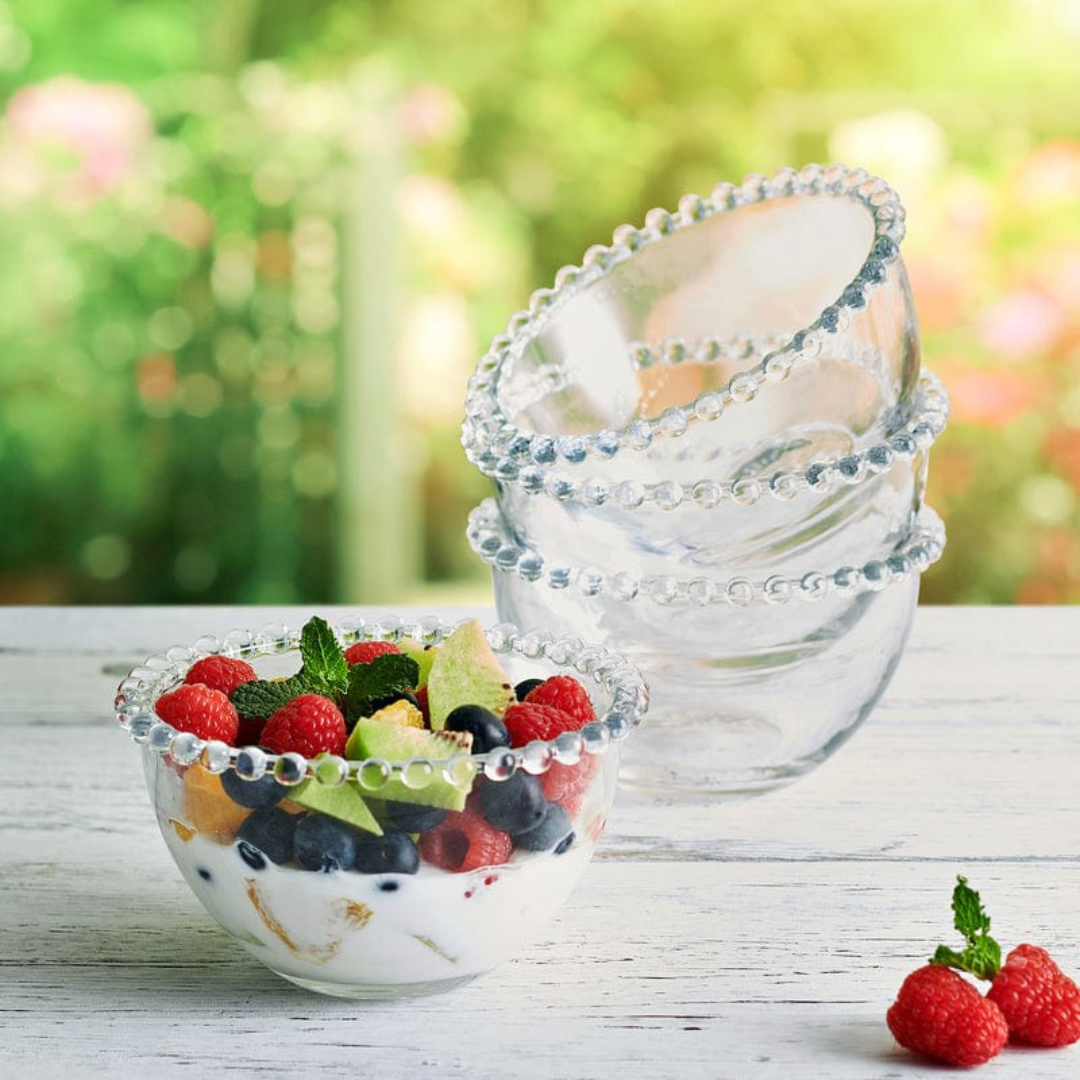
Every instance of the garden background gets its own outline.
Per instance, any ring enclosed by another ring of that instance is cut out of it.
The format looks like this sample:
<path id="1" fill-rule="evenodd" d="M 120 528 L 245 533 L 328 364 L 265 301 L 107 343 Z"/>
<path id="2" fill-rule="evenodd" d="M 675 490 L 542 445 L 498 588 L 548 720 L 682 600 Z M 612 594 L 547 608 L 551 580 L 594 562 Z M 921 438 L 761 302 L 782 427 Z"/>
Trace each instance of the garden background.
<path id="1" fill-rule="evenodd" d="M 465 514 L 490 487 L 467 465 L 458 440 L 465 383 L 480 353 L 534 290 L 620 224 L 749 172 L 835 159 L 880 173 L 898 189 L 909 211 L 904 253 L 921 317 L 924 358 L 950 388 L 954 419 L 932 454 L 930 501 L 946 520 L 951 538 L 944 560 L 923 581 L 925 602 L 1077 602 L 1080 598 L 1080 10 L 1078 0 L 824 0 L 778 3 L 749 0 L 140 0 L 7 0 L 0 18 L 0 602 L 436 602 L 487 596 L 487 572 L 464 542 Z"/>

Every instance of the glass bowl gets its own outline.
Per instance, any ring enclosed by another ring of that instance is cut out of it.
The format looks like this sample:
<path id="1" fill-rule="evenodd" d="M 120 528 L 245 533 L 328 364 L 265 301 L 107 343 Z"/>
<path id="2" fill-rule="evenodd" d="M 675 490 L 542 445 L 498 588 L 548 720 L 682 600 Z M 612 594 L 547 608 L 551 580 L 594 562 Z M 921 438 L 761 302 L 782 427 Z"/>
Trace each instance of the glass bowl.
<path id="1" fill-rule="evenodd" d="M 233 632 L 223 639 L 207 638 L 148 660 L 121 682 L 116 699 L 116 718 L 140 747 L 149 792 L 166 845 L 195 895 L 221 926 L 250 954 L 285 979 L 320 993 L 356 999 L 390 999 L 438 992 L 468 983 L 520 949 L 542 929 L 581 879 L 604 827 L 616 785 L 620 750 L 647 710 L 648 693 L 640 674 L 618 654 L 541 630 L 523 632 L 503 623 L 484 633 L 511 681 L 570 673 L 586 686 L 598 719 L 575 731 L 519 748 L 394 760 L 272 754 L 259 747 L 237 747 L 177 731 L 154 713 L 158 697 L 180 684 L 195 660 L 217 654 L 247 660 L 263 680 L 295 673 L 300 634 L 285 627 Z M 361 799 L 389 833 L 415 838 L 420 863 L 387 871 L 369 843 L 358 843 L 349 868 L 301 869 L 293 852 L 251 843 L 253 814 L 294 814 L 298 836 L 304 820 L 321 817 L 311 808 L 343 796 Z M 496 845 L 498 860 L 487 863 L 473 855 L 487 848 L 467 845 L 477 804 L 539 781 L 549 801 L 545 823 L 557 817 L 551 805 L 559 803 L 559 836 L 554 846 L 528 832 Z M 371 623 L 351 618 L 332 628 L 342 647 L 360 641 L 413 641 L 437 646 L 454 628 L 436 618 L 407 623 L 385 617 Z M 431 784 L 470 795 L 464 813 L 442 816 L 413 798 Z M 460 867 L 456 872 L 428 863 L 429 850 Z M 245 804 L 272 801 L 269 811 Z"/>
<path id="2" fill-rule="evenodd" d="M 917 381 L 920 364 L 917 319 L 899 247 L 904 231 L 904 210 L 886 182 L 845 166 L 810 166 L 717 186 L 708 198 L 686 195 L 675 212 L 652 210 L 641 228 L 621 226 L 610 245 L 589 248 L 581 265 L 560 270 L 554 288 L 538 290 L 481 358 L 468 387 L 462 436 L 468 458 L 484 473 L 503 483 L 558 484 L 558 472 L 579 470 L 605 484 L 694 483 L 707 463 L 723 463 L 710 474 L 718 480 L 765 461 L 782 473 L 815 458 L 858 452 L 895 425 L 894 410 L 903 408 Z"/>
<path id="3" fill-rule="evenodd" d="M 498 483 L 496 498 L 505 529 L 523 554 L 522 574 L 558 573 L 559 565 L 584 560 L 596 567 L 619 568 L 642 577 L 651 574 L 774 574 L 809 565 L 835 565 L 882 556 L 911 529 L 924 492 L 930 447 L 948 422 L 948 398 L 938 378 L 924 370 L 902 423 L 862 451 L 805 462 L 798 471 L 776 472 L 769 468 L 732 477 L 709 473 L 689 485 L 670 480 L 653 484 L 624 483 L 611 487 L 591 475 L 580 477 L 571 470 L 555 473 L 561 485 L 532 487 L 518 482 Z"/>
<path id="4" fill-rule="evenodd" d="M 475 551 L 492 566 L 497 610 L 501 618 L 536 622 L 589 639 L 614 642 L 648 679 L 652 701 L 649 726 L 623 756 L 622 782 L 664 797 L 744 794 L 769 790 L 805 774 L 835 752 L 869 714 L 886 687 L 903 650 L 915 608 L 920 576 L 941 554 L 946 538 L 939 517 L 925 505 L 891 551 L 855 566 L 803 567 L 800 573 L 737 577 L 653 575 L 640 578 L 615 566 L 602 571 L 592 566 L 544 566 L 540 552 L 532 552 L 542 567 L 538 577 L 503 528 L 493 499 L 474 510 L 468 532 Z"/>

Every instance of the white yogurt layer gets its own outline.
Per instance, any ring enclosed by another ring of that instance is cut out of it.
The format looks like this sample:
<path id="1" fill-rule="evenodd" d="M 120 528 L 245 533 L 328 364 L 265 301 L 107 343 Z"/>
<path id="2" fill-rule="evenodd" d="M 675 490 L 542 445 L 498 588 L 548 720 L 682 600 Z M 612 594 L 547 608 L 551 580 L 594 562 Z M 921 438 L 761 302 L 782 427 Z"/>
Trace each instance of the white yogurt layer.
<path id="1" fill-rule="evenodd" d="M 248 864 L 228 836 L 198 834 L 184 808 L 184 784 L 175 769 L 151 758 L 148 773 L 164 839 L 189 885 L 212 916 L 256 958 L 281 974 L 309 981 L 348 986 L 385 986 L 463 980 L 491 969 L 533 938 L 571 894 L 592 855 L 609 799 L 604 771 L 594 779 L 581 813 L 574 821 L 575 840 L 563 854 L 518 852 L 506 864 L 464 873 L 452 873 L 421 863 L 417 874 L 363 874 L 353 871 L 313 872 L 270 863 L 257 870 Z"/>
<path id="2" fill-rule="evenodd" d="M 365 875 L 350 871 L 312 872 L 271 864 L 256 872 L 242 859 L 236 844 L 224 845 L 195 834 L 186 840 L 166 821 L 162 830 L 173 856 L 193 891 L 216 920 L 259 960 L 276 971 L 302 979 L 342 983 L 397 984 L 448 980 L 488 971 L 529 939 L 549 920 L 575 887 L 588 861 L 592 845 L 580 835 L 564 854 L 522 854 L 503 866 L 456 874 L 423 865 L 415 875 L 387 874 Z"/>

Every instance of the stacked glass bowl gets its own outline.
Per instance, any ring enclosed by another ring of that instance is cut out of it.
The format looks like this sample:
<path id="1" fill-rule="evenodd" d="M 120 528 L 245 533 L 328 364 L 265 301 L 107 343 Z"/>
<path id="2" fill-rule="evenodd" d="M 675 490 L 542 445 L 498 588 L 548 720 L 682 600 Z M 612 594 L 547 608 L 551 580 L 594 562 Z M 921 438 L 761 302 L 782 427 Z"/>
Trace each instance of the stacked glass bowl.
<path id="1" fill-rule="evenodd" d="M 474 551 L 492 566 L 498 617 L 609 643 L 642 669 L 652 689 L 652 723 L 624 759 L 622 779 L 631 786 L 669 794 L 747 793 L 769 789 L 807 772 L 836 749 L 874 708 L 900 657 L 916 604 L 920 574 L 941 555 L 943 524 L 923 502 L 929 448 L 947 422 L 948 402 L 939 380 L 921 369 L 916 315 L 899 248 L 904 232 L 904 208 L 886 182 L 843 166 L 809 166 L 716 186 L 709 197 L 685 196 L 676 211 L 652 210 L 641 228 L 622 226 L 609 246 L 592 246 L 580 266 L 565 267 L 492 344 L 469 383 L 462 441 L 471 462 L 496 482 L 496 493 L 471 513 L 468 534 Z"/>

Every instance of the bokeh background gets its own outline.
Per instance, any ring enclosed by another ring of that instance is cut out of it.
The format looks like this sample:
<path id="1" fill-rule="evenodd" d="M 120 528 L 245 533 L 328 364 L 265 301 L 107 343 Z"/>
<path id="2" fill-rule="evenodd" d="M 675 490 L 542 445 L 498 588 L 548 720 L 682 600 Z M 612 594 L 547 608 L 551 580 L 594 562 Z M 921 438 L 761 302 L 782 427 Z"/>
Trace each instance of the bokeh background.
<path id="1" fill-rule="evenodd" d="M 954 419 L 933 453 L 930 499 L 950 527 L 947 557 L 923 580 L 923 602 L 1074 602 L 1080 599 L 1080 8 L 1079 0 L 825 0 L 764 3 L 759 0 L 228 0 L 0 0 L 0 602 L 422 602 L 487 596 L 487 573 L 464 543 L 465 514 L 489 486 L 468 467 L 458 442 L 464 386 L 479 353 L 534 290 L 621 223 L 748 172 L 834 159 L 879 172 L 898 189 L 910 213 L 904 253 L 920 309 L 925 358 L 950 387 Z"/>

